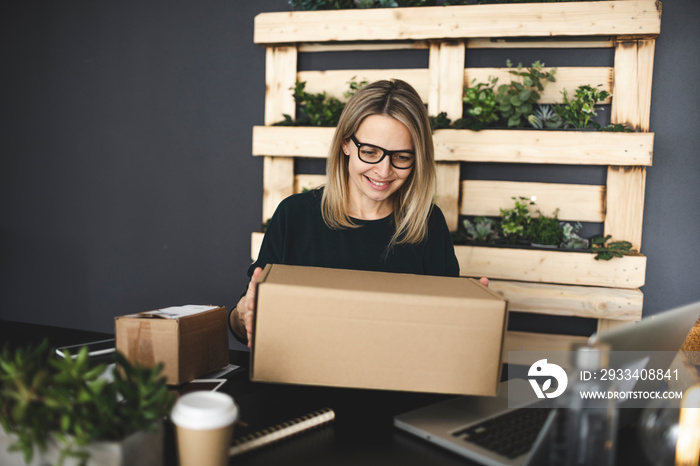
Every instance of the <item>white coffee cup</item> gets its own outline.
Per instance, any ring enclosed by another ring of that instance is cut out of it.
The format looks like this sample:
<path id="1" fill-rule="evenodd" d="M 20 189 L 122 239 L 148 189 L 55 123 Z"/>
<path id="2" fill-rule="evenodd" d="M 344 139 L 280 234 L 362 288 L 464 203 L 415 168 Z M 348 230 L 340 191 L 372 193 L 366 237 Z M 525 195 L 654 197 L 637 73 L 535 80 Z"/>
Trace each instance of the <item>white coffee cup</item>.
<path id="1" fill-rule="evenodd" d="M 228 462 L 229 452 L 233 431 L 233 425 L 238 416 L 238 407 L 230 396 L 222 392 L 197 391 L 182 396 L 176 403 L 171 412 L 171 418 L 176 427 L 176 433 L 179 461 L 180 466 L 225 466 Z"/>

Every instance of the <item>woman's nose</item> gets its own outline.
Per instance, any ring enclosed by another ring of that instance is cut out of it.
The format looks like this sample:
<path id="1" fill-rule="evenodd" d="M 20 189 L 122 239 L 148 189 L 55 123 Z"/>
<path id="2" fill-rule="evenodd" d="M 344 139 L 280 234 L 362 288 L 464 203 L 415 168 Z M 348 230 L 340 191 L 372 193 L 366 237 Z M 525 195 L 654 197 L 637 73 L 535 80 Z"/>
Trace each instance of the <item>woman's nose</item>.
<path id="1" fill-rule="evenodd" d="M 375 171 L 380 177 L 384 178 L 388 177 L 391 173 L 393 169 L 391 165 L 389 156 L 385 156 L 379 163 L 375 165 Z"/>

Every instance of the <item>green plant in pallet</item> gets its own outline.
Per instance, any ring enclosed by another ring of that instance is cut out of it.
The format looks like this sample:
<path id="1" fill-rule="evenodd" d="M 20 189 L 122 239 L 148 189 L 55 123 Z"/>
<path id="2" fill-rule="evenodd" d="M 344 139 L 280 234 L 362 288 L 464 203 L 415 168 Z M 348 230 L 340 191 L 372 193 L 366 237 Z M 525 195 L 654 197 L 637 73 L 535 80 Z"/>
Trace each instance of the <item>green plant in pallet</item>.
<path id="1" fill-rule="evenodd" d="M 599 128 L 598 124 L 592 121 L 593 117 L 597 116 L 597 110 L 601 109 L 595 107 L 598 103 L 603 101 L 611 95 L 607 91 L 594 88 L 590 85 L 581 85 L 576 89 L 573 100 L 569 100 L 568 94 L 566 90 L 562 91 L 564 102 L 555 108 L 556 113 L 566 122 L 566 126 L 570 126 L 576 128 L 587 128 L 591 126 Z"/>
<path id="2" fill-rule="evenodd" d="M 616 257 L 622 257 L 625 255 L 630 255 L 638 253 L 635 249 L 632 249 L 632 244 L 627 241 L 617 241 L 607 242 L 611 239 L 611 235 L 602 236 L 594 237 L 591 242 L 593 251 L 597 254 L 593 257 L 597 260 L 609 260 Z"/>
<path id="3" fill-rule="evenodd" d="M 487 83 L 480 82 L 475 85 L 473 80 L 470 87 L 465 88 L 463 98 L 466 105 L 466 114 L 465 118 L 467 125 L 470 129 L 479 130 L 497 121 L 497 108 L 498 104 L 494 88 L 499 78 L 490 77 Z"/>
<path id="4" fill-rule="evenodd" d="M 325 91 L 315 94 L 305 92 L 305 82 L 297 82 L 294 91 L 294 97 L 299 112 L 303 115 L 301 119 L 308 119 L 308 126 L 335 126 L 344 107 L 344 103 L 334 97 L 328 97 Z"/>
<path id="5" fill-rule="evenodd" d="M 353 0 L 288 0 L 289 5 L 294 9 L 301 10 L 318 10 L 341 9 L 347 9 L 355 7 Z"/>
<path id="6" fill-rule="evenodd" d="M 500 209 L 501 217 L 501 221 L 500 225 L 501 231 L 505 240 L 510 243 L 514 243 L 519 239 L 523 239 L 531 221 L 531 214 L 529 206 L 535 205 L 535 197 L 529 198 L 521 196 L 512 198 L 515 202 L 513 209 Z"/>
<path id="7" fill-rule="evenodd" d="M 451 119 L 447 117 L 447 112 L 442 112 L 436 116 L 431 116 L 429 117 L 431 128 L 434 131 L 440 129 L 446 129 L 451 127 Z"/>
<path id="8" fill-rule="evenodd" d="M 89 457 L 84 447 L 95 440 L 120 440 L 137 431 L 153 429 L 169 412 L 174 400 L 172 393 L 167 390 L 165 378 L 160 376 L 162 364 L 150 369 L 133 366 L 118 351 L 112 381 L 102 376 L 106 369 L 105 365 L 89 367 L 87 347 L 82 348 L 75 358 L 56 359 L 53 351 L 46 342 L 33 348 L 12 350 L 5 346 L 0 354 L 0 422 L 5 432 L 17 435 L 17 440 L 9 450 L 23 452 L 26 464 L 31 462 L 35 446 L 45 451 L 52 435 L 60 447 L 59 465 L 69 457 L 84 463 Z"/>
<path id="9" fill-rule="evenodd" d="M 533 243 L 541 245 L 554 246 L 558 246 L 562 241 L 564 237 L 564 233 L 562 228 L 558 219 L 558 214 L 559 210 L 557 209 L 552 217 L 547 216 L 538 210 L 538 216 L 532 218 L 526 232 L 526 237 Z"/>
<path id="10" fill-rule="evenodd" d="M 471 222 L 467 219 L 463 220 L 463 225 L 467 240 L 482 243 L 492 243 L 499 238 L 497 221 L 481 216 L 475 218 L 473 222 Z"/>
<path id="11" fill-rule="evenodd" d="M 606 126 L 598 128 L 600 130 L 598 131 L 609 132 L 634 132 L 634 130 L 628 127 L 624 124 L 616 123 L 612 124 L 610 124 Z"/>
<path id="12" fill-rule="evenodd" d="M 538 129 L 542 129 L 547 128 L 552 129 L 564 127 L 564 120 L 557 114 L 552 106 L 546 104 L 542 105 L 538 105 L 534 112 L 527 117 L 528 122 L 534 127 Z"/>
<path id="13" fill-rule="evenodd" d="M 561 222 L 561 224 L 563 235 L 563 239 L 561 243 L 561 247 L 567 249 L 586 249 L 589 245 L 589 240 L 585 239 L 577 234 L 581 230 L 582 226 L 580 222 L 573 224 L 566 222 Z"/>
<path id="14" fill-rule="evenodd" d="M 510 69 L 509 73 L 520 78 L 518 81 L 513 80 L 508 84 L 503 84 L 498 87 L 496 98 L 498 106 L 498 111 L 503 119 L 507 121 L 508 127 L 524 126 L 528 116 L 533 113 L 535 104 L 539 101 L 540 93 L 544 88 L 545 82 L 554 82 L 556 69 L 549 71 L 543 71 L 544 64 L 537 61 L 528 68 L 523 68 L 521 63 L 515 70 Z M 507 63 L 508 69 L 512 68 L 512 63 L 508 59 Z"/>
<path id="15" fill-rule="evenodd" d="M 329 97 L 325 91 L 313 94 L 305 91 L 306 82 L 297 82 L 293 90 L 293 95 L 296 105 L 298 115 L 296 119 L 287 114 L 283 114 L 284 120 L 274 124 L 278 126 L 314 126 L 331 127 L 336 126 L 340 116 L 344 108 L 345 103 L 334 97 Z M 348 82 L 349 90 L 344 93 L 345 98 L 349 98 L 368 82 L 365 81 L 359 82 L 352 80 Z"/>

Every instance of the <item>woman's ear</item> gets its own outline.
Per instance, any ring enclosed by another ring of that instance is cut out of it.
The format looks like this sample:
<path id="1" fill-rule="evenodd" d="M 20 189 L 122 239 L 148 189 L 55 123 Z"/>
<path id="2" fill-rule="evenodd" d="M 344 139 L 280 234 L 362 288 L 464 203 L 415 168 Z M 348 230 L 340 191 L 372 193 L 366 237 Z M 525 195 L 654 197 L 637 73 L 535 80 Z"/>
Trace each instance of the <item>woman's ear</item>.
<path id="1" fill-rule="evenodd" d="M 350 147 L 349 140 L 343 140 L 341 147 L 342 150 L 346 156 L 349 156 L 350 152 Z"/>

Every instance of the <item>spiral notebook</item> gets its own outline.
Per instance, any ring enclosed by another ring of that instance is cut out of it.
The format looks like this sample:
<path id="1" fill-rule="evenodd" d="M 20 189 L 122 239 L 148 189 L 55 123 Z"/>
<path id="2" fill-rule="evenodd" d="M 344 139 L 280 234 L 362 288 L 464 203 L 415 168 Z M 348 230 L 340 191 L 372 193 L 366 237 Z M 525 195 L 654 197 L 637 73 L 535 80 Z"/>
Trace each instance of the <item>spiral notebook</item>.
<path id="1" fill-rule="evenodd" d="M 274 443 L 282 441 L 328 424 L 333 422 L 335 418 L 335 414 L 333 410 L 329 408 L 322 409 L 277 425 L 234 439 L 229 452 L 230 457 L 239 455 L 255 449 L 267 446 Z"/>

